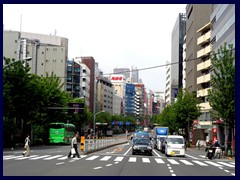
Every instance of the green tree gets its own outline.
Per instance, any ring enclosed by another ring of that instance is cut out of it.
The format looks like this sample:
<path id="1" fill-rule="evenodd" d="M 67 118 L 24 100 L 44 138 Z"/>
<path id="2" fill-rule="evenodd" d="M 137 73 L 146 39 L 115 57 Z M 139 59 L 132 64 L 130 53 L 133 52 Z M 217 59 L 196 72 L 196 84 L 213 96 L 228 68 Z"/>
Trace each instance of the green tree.
<path id="1" fill-rule="evenodd" d="M 196 97 L 196 93 L 194 92 L 189 93 L 188 91 L 184 90 L 180 90 L 177 97 L 177 101 L 175 103 L 174 107 L 176 115 L 177 122 L 179 125 L 179 126 L 181 129 L 185 129 L 185 134 L 188 141 L 189 139 L 190 126 L 192 125 L 194 119 L 197 119 L 200 115 L 200 108 L 198 99 Z"/>
<path id="2" fill-rule="evenodd" d="M 217 116 L 222 118 L 225 122 L 226 128 L 228 128 L 230 133 L 231 131 L 232 133 L 232 138 L 234 141 L 235 137 L 234 131 L 235 127 L 235 59 L 234 55 L 235 53 L 233 49 L 233 45 L 231 44 L 227 45 L 225 42 L 224 46 L 220 46 L 217 53 L 213 52 L 212 58 L 211 81 L 211 89 L 209 90 L 208 99 L 212 108 L 217 115 Z M 227 142 L 225 142 L 225 147 L 227 147 Z"/>

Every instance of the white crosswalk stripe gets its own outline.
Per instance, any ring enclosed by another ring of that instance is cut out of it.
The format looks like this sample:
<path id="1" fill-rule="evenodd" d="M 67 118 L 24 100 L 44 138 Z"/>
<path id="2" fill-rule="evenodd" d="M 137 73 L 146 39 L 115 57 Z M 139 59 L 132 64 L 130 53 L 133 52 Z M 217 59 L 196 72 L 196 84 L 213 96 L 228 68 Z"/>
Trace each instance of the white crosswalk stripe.
<path id="1" fill-rule="evenodd" d="M 136 157 L 130 157 L 129 160 L 129 162 L 136 162 L 137 158 L 136 160 Z"/>
<path id="2" fill-rule="evenodd" d="M 122 162 L 125 158 L 128 162 L 133 163 L 139 162 L 146 163 L 151 163 L 164 164 L 169 163 L 175 165 L 181 165 L 183 164 L 189 166 L 195 165 L 204 166 L 208 166 L 210 165 L 221 168 L 225 166 L 228 167 L 235 168 L 235 162 L 231 162 L 211 161 L 204 161 L 188 159 L 179 159 L 165 158 L 155 157 L 151 158 L 143 157 L 139 157 L 115 156 L 107 156 L 89 155 L 91 156 L 85 155 L 81 155 L 81 157 L 79 158 L 74 158 L 68 159 L 72 162 L 75 162 L 75 160 L 84 160 L 91 161 L 95 160 L 99 161 L 103 161 L 108 162 L 106 161 L 111 161 L 112 158 L 114 158 L 113 162 L 117 163 Z M 60 160 L 66 160 L 69 158 L 65 155 L 32 155 L 28 157 L 24 157 L 21 155 L 5 155 L 7 156 L 3 156 L 3 160 L 55 160 L 53 159 Z"/>
<path id="3" fill-rule="evenodd" d="M 217 162 L 220 164 L 230 167 L 234 167 L 235 169 L 235 165 L 232 165 L 225 162 Z"/>
<path id="4" fill-rule="evenodd" d="M 142 162 L 145 163 L 150 163 L 150 162 L 149 158 L 142 158 Z"/>
<path id="5" fill-rule="evenodd" d="M 31 155 L 33 156 L 21 157 L 16 159 L 16 160 L 20 160 L 32 158 L 39 156 L 40 155 Z"/>
<path id="6" fill-rule="evenodd" d="M 164 164 L 165 163 L 162 159 L 158 158 L 155 158 L 155 160 L 157 163 Z"/>
<path id="7" fill-rule="evenodd" d="M 113 161 L 115 161 L 119 162 L 123 160 L 124 157 L 118 157 Z"/>
<path id="8" fill-rule="evenodd" d="M 224 166 L 211 161 L 205 161 L 205 163 L 207 163 L 217 167 L 221 167 Z"/>
<path id="9" fill-rule="evenodd" d="M 86 159 L 87 160 L 93 160 L 99 157 L 100 156 L 92 156 Z"/>
<path id="10" fill-rule="evenodd" d="M 179 164 L 176 160 L 172 159 L 166 159 L 172 164 Z"/>
<path id="11" fill-rule="evenodd" d="M 36 160 L 45 158 L 51 156 L 49 155 L 45 155 L 41 156 L 32 158 L 29 158 L 29 160 Z"/>
<path id="12" fill-rule="evenodd" d="M 179 160 L 182 162 L 187 165 L 194 165 L 192 163 L 186 160 Z"/>
<path id="13" fill-rule="evenodd" d="M 101 161 L 105 161 L 109 160 L 112 156 L 106 156 L 101 159 L 99 160 Z"/>
<path id="14" fill-rule="evenodd" d="M 47 157 L 49 158 L 45 158 L 42 160 L 50 160 L 64 156 L 62 155 L 54 155 L 56 156 Z"/>
<path id="15" fill-rule="evenodd" d="M 208 166 L 208 165 L 200 161 L 193 160 L 193 162 L 200 165 L 201 166 Z"/>

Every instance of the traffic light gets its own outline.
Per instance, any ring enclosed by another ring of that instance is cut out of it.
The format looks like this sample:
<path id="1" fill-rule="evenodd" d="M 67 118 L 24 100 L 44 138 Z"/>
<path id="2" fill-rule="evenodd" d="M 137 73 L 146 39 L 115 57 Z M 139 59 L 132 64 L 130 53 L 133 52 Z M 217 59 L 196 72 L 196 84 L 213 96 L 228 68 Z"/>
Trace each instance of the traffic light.
<path id="1" fill-rule="evenodd" d="M 69 106 L 68 113 L 69 114 L 83 114 L 84 112 L 84 103 L 68 103 L 68 108 Z"/>

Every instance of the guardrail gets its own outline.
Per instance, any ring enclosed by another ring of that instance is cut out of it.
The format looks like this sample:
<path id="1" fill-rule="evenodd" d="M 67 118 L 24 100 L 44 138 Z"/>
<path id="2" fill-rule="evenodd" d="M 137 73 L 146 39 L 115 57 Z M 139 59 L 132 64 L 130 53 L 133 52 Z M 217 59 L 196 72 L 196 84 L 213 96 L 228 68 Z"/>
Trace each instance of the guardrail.
<path id="1" fill-rule="evenodd" d="M 84 154 L 85 154 L 96 151 L 104 149 L 115 145 L 122 144 L 128 142 L 128 137 L 126 136 L 122 137 L 115 137 L 114 139 L 114 137 L 110 139 L 85 139 L 84 142 L 84 148 L 83 150 Z"/>

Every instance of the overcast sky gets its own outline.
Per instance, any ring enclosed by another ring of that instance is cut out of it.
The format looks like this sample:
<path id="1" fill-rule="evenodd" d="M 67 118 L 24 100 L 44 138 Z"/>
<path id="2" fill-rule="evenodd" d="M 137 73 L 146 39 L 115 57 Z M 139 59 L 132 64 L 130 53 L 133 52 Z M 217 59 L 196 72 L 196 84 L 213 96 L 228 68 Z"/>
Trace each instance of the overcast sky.
<path id="1" fill-rule="evenodd" d="M 39 4 L 20 4 L 16 5 L 12 4 L 3 4 L 3 22 L 5 30 L 13 30 L 20 31 L 21 14 L 22 16 L 22 31 L 27 32 L 54 35 L 56 29 L 56 35 L 63 37 L 68 38 L 69 42 L 69 49 L 68 57 L 71 58 L 85 56 L 90 56 L 94 57 L 95 61 L 99 63 L 99 67 L 105 74 L 113 72 L 113 68 L 128 67 L 137 67 L 138 69 L 166 64 L 166 61 L 171 61 L 171 34 L 179 13 L 185 13 L 186 4 L 134 4 L 108 5 L 100 4 L 96 5 L 88 4 L 77 4 L 67 5 L 49 4 L 45 5 Z M 139 71 L 139 75 L 146 87 L 155 91 L 165 91 L 166 66 L 154 69 Z"/>

